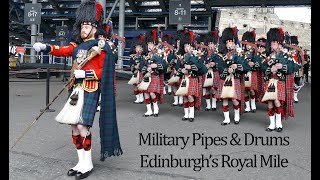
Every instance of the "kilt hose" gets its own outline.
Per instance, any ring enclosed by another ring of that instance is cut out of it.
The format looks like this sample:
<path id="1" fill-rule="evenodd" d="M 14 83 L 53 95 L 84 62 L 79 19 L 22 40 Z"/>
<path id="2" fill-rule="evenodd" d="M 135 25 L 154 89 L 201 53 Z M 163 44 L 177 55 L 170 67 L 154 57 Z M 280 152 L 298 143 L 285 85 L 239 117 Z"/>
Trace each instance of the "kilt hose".
<path id="1" fill-rule="evenodd" d="M 201 105 L 202 89 L 202 76 L 194 77 L 190 76 L 189 79 L 188 95 L 187 93 L 188 96 L 192 96 L 194 97 L 195 107 L 196 110 L 200 110 Z"/>
<path id="2" fill-rule="evenodd" d="M 99 90 L 92 92 L 88 92 L 84 91 L 84 102 L 83 106 L 82 115 L 83 122 L 81 123 L 80 124 L 92 127 L 94 120 L 94 118 L 96 113 L 98 102 L 99 102 L 100 90 Z"/>

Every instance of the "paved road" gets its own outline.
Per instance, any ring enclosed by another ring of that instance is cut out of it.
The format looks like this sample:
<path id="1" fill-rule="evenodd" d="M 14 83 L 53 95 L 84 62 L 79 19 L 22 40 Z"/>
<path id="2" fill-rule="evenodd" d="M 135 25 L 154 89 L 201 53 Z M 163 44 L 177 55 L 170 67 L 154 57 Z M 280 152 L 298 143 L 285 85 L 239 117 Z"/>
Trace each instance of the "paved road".
<path id="1" fill-rule="evenodd" d="M 299 96 L 300 102 L 295 105 L 295 118 L 283 122 L 284 131 L 281 133 L 264 131 L 269 124 L 265 105 L 257 104 L 258 110 L 255 114 L 251 113 L 243 115 L 239 125 L 231 124 L 227 126 L 220 126 L 223 116 L 220 103 L 218 103 L 218 112 L 204 112 L 205 101 L 202 105 L 203 109 L 195 114 L 196 119 L 193 123 L 180 121 L 183 114 L 183 107 L 172 107 L 172 96 L 165 96 L 166 103 L 160 106 L 160 114 L 158 118 L 153 117 L 145 118 L 141 116 L 146 110 L 145 105 L 132 103 L 135 99 L 131 86 L 126 84 L 127 80 L 118 80 L 117 85 L 117 114 L 120 139 L 124 153 L 121 157 L 113 157 L 103 162 L 99 160 L 100 147 L 99 143 L 98 112 L 92 129 L 93 141 L 92 145 L 94 170 L 88 179 L 291 179 L 311 179 L 311 84 L 306 84 L 301 90 Z M 44 113 L 36 123 L 13 149 L 9 151 L 9 178 L 14 180 L 25 179 L 74 179 L 66 176 L 66 171 L 77 163 L 76 151 L 71 139 L 71 131 L 69 127 L 55 122 L 54 118 L 63 106 L 66 99 L 66 93 L 63 93 L 49 108 L 57 111 Z M 9 148 L 45 106 L 45 80 L 34 80 L 12 79 L 26 82 L 10 82 L 9 125 Z M 177 146 L 155 146 L 139 145 L 139 132 L 145 137 L 150 133 L 161 133 L 167 136 L 176 136 L 190 138 L 184 149 L 181 140 Z M 148 155 L 151 159 L 155 154 L 159 158 L 171 158 L 190 159 L 187 167 L 155 168 L 141 167 L 141 155 Z M 192 137 L 199 134 L 204 139 L 216 138 L 216 145 L 211 145 L 205 150 L 205 146 L 201 146 L 201 141 L 197 140 L 196 145 L 192 147 Z M 63 82 L 53 77 L 50 84 L 50 98 L 51 100 L 63 86 Z M 278 158 L 281 158 L 283 167 L 260 167 L 264 157 L 266 162 L 270 155 L 274 155 L 267 165 L 277 166 Z M 233 146 L 229 144 L 233 133 L 238 134 L 242 144 Z M 247 137 L 247 144 L 251 139 L 251 135 L 255 136 L 257 145 L 245 145 L 245 133 Z M 203 161 L 201 170 L 193 167 Z M 256 156 L 257 158 L 256 168 L 251 160 Z M 209 163 L 207 160 L 199 161 L 201 157 L 210 159 Z M 240 161 L 245 166 L 241 169 Z M 225 159 L 230 156 L 229 162 Z"/>

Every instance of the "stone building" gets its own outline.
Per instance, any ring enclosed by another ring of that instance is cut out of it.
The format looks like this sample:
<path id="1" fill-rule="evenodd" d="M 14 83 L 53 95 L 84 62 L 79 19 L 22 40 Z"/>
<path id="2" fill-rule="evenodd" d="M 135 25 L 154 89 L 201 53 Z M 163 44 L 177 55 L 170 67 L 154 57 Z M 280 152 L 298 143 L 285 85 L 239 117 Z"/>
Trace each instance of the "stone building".
<path id="1" fill-rule="evenodd" d="M 248 30 L 252 28 L 256 28 L 257 39 L 261 36 L 266 36 L 266 34 L 270 28 L 278 27 L 282 27 L 284 32 L 288 31 L 290 35 L 294 35 L 298 36 L 299 44 L 303 49 L 307 49 L 311 50 L 311 27 L 311 23 L 298 22 L 294 21 L 282 20 L 275 14 L 273 8 L 229 8 L 227 9 L 223 9 L 218 12 L 216 19 L 215 25 L 219 27 L 221 33 L 223 29 L 230 26 L 237 26 L 239 38 L 241 38 L 243 33 Z M 311 55 L 311 51 L 309 52 Z"/>

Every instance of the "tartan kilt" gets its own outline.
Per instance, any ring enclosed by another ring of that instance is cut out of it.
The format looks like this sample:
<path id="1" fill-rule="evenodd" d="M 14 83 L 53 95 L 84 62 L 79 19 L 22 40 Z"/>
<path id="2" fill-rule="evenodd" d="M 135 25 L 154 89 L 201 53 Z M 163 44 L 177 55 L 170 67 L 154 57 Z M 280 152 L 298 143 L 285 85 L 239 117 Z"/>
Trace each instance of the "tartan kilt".
<path id="1" fill-rule="evenodd" d="M 151 74 L 151 81 L 147 90 L 143 91 L 143 92 L 152 93 L 150 92 L 155 93 L 159 93 L 159 94 L 161 93 L 161 89 L 160 78 L 158 75 Z"/>
<path id="2" fill-rule="evenodd" d="M 249 89 L 251 90 L 258 91 L 259 86 L 258 83 L 258 76 L 257 72 L 253 71 L 252 70 L 251 77 L 251 87 Z"/>
<path id="3" fill-rule="evenodd" d="M 212 94 L 217 94 L 217 89 L 219 88 L 220 76 L 219 71 L 215 70 L 213 72 L 213 86 L 211 88 Z"/>
<path id="4" fill-rule="evenodd" d="M 137 83 L 141 83 L 144 77 L 142 72 L 140 70 L 139 73 L 139 82 Z"/>
<path id="5" fill-rule="evenodd" d="M 194 77 L 196 78 L 190 76 L 189 79 L 188 95 L 189 96 L 191 96 L 200 97 L 199 86 L 199 84 L 198 77 Z"/>
<path id="6" fill-rule="evenodd" d="M 201 83 L 202 81 L 202 87 L 205 88 L 203 87 L 205 79 L 207 74 L 205 74 L 201 76 L 202 78 Z M 211 88 L 209 87 L 208 87 L 206 88 Z"/>
<path id="7" fill-rule="evenodd" d="M 218 70 L 214 70 L 213 73 L 213 86 L 214 88 L 218 88 L 220 79 L 220 75 Z"/>
<path id="8" fill-rule="evenodd" d="M 235 93 L 235 97 L 234 98 L 240 101 L 242 100 L 241 97 L 241 88 L 240 79 L 238 79 L 234 78 Z M 219 98 L 217 99 L 221 98 L 221 96 L 223 85 L 225 80 L 222 80 L 221 78 L 219 85 L 219 86 L 216 92 L 216 98 Z"/>
<path id="9" fill-rule="evenodd" d="M 99 102 L 100 90 L 99 90 L 92 92 L 88 92 L 84 91 L 84 102 L 83 106 L 82 115 L 83 122 L 79 124 L 81 124 L 86 125 L 92 127 L 94 120 L 95 115 L 96 113 L 98 102 Z"/>
<path id="10" fill-rule="evenodd" d="M 285 82 L 279 81 L 277 83 L 277 97 L 279 101 L 285 101 L 286 97 L 286 93 Z M 266 81 L 264 87 L 264 91 L 265 93 L 267 89 L 269 84 L 269 81 Z M 264 102 L 267 103 L 267 101 Z"/>
<path id="11" fill-rule="evenodd" d="M 169 85 L 179 87 L 181 83 L 182 80 L 181 79 L 180 77 L 179 82 L 173 83 L 169 83 Z M 175 70 L 172 70 L 170 76 L 169 80 L 174 74 Z"/>

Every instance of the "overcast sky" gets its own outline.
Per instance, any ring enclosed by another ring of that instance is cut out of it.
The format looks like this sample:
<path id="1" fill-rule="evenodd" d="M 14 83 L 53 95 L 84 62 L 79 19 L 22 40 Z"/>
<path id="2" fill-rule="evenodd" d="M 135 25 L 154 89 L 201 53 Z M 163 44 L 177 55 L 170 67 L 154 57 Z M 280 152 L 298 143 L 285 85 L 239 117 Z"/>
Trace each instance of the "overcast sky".
<path id="1" fill-rule="evenodd" d="M 300 22 L 311 23 L 311 8 L 309 7 L 290 7 L 286 8 L 274 8 L 274 12 L 276 13 L 279 18 L 279 19 L 286 20 L 296 21 Z"/>

